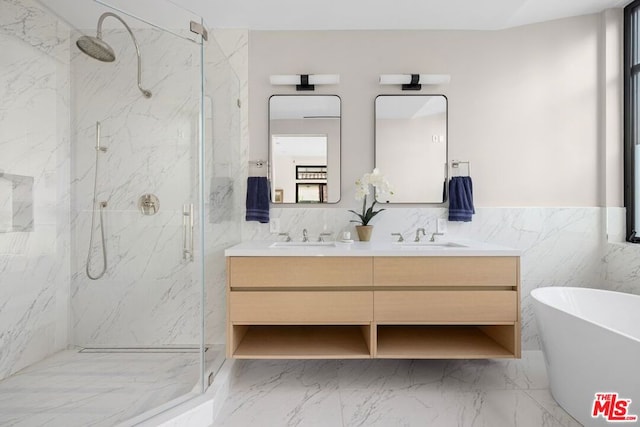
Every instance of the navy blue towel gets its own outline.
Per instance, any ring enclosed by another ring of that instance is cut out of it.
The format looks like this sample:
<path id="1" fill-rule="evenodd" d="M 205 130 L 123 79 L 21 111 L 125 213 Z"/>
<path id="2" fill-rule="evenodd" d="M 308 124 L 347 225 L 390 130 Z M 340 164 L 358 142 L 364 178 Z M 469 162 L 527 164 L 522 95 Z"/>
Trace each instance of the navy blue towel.
<path id="1" fill-rule="evenodd" d="M 246 208 L 246 221 L 257 221 L 261 223 L 269 223 L 269 208 L 270 204 L 269 191 L 269 185 L 266 177 L 248 177 L 247 187 Z"/>
<path id="2" fill-rule="evenodd" d="M 457 177 L 452 177 L 449 183 L 449 221 L 462 221 L 467 222 L 471 221 L 472 216 L 475 212 L 473 201 L 472 179 L 467 176 L 455 176 Z"/>

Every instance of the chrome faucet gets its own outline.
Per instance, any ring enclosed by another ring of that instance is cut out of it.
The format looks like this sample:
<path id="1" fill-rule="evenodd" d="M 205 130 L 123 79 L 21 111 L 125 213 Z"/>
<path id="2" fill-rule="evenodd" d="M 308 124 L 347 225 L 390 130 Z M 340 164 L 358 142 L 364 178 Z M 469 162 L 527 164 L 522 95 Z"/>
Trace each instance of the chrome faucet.
<path id="1" fill-rule="evenodd" d="M 318 238 L 318 242 L 325 242 L 324 237 L 327 237 L 332 235 L 332 233 L 326 232 L 321 232 Z"/>
<path id="2" fill-rule="evenodd" d="M 426 236 L 426 233 L 424 228 L 418 228 L 416 231 L 416 235 L 414 241 L 415 242 L 420 242 L 420 234 L 421 232 L 423 236 Z"/>
<path id="3" fill-rule="evenodd" d="M 288 232 L 284 232 L 277 234 L 280 236 L 286 237 L 285 241 L 287 242 L 291 242 L 292 240 Z"/>
<path id="4" fill-rule="evenodd" d="M 440 225 L 441 221 L 442 220 L 438 219 L 436 221 L 436 228 L 435 232 L 431 234 L 430 242 L 435 242 L 435 236 L 444 236 L 444 233 L 440 231 Z M 445 224 L 443 220 L 443 231 L 446 231 L 446 222 Z"/>
<path id="5" fill-rule="evenodd" d="M 404 240 L 404 239 L 401 233 L 391 233 L 392 236 L 398 236 L 398 240 L 395 242 L 403 242 Z"/>
<path id="6" fill-rule="evenodd" d="M 302 242 L 309 242 L 308 236 L 308 232 L 306 228 L 304 229 L 303 230 L 303 237 Z"/>
<path id="7" fill-rule="evenodd" d="M 445 233 L 435 232 L 431 234 L 430 242 L 435 242 L 435 236 L 443 236 L 444 234 Z"/>

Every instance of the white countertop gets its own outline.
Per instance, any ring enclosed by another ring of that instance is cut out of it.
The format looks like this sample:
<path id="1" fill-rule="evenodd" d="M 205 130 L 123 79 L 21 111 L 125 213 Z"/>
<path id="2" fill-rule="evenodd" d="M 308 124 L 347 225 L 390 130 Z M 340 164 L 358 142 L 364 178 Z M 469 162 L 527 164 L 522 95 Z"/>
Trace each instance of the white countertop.
<path id="1" fill-rule="evenodd" d="M 274 241 L 249 241 L 241 243 L 226 249 L 225 256 L 230 257 L 257 256 L 341 256 L 436 256 L 521 256 L 521 250 L 482 242 L 465 240 L 453 240 L 451 244 L 460 246 L 416 246 L 411 242 L 398 243 L 384 242 L 363 242 L 343 243 L 339 241 L 335 242 L 335 246 L 292 246 L 301 244 L 300 242 L 290 242 L 291 246 L 273 247 Z M 440 244 L 447 244 L 447 242 L 436 242 Z"/>

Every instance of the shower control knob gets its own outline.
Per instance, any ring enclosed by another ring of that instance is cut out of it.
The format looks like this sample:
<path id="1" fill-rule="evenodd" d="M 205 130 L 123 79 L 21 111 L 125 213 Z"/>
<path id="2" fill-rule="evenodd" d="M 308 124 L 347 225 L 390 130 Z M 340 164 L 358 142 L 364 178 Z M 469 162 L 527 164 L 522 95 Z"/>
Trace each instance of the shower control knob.
<path id="1" fill-rule="evenodd" d="M 143 215 L 152 215 L 156 214 L 159 210 L 160 205 L 158 197 L 152 194 L 144 194 L 139 198 L 138 205 Z"/>

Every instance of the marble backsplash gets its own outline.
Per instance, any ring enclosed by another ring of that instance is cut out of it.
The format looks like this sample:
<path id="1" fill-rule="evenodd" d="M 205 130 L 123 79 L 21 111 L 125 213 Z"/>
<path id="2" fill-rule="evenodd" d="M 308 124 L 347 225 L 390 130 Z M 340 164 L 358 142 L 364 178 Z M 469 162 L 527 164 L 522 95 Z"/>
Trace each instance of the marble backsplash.
<path id="1" fill-rule="evenodd" d="M 623 283 L 628 283 L 637 271 L 628 267 L 625 273 L 617 270 L 613 260 L 623 257 L 632 258 L 631 249 L 611 250 L 603 257 L 608 247 L 603 230 L 604 209 L 598 208 L 477 208 L 471 223 L 448 222 L 448 230 L 443 239 L 465 238 L 489 242 L 522 250 L 521 267 L 522 349 L 539 349 L 537 330 L 529 294 L 534 288 L 546 286 L 572 286 L 605 288 L 617 278 Z M 289 232 L 294 240 L 301 240 L 303 228 L 307 228 L 311 239 L 316 239 L 320 232 L 338 233 L 349 230 L 355 236 L 355 229 L 350 221 L 355 216 L 344 209 L 328 208 L 275 208 L 271 210 L 271 218 L 279 218 L 281 231 Z M 413 238 L 417 228 L 424 227 L 428 234 L 435 231 L 437 218 L 447 218 L 447 210 L 443 208 L 418 208 L 392 207 L 375 217 L 372 240 L 394 240 L 390 233 L 401 232 L 406 239 Z M 280 238 L 269 233 L 268 225 L 247 221 L 243 228 L 243 240 L 275 240 Z M 603 268 L 607 264 L 616 274 L 609 273 L 609 281 L 604 280 Z"/>
<path id="2" fill-rule="evenodd" d="M 631 293 L 640 295 L 640 245 L 624 243 L 613 243 L 607 245 L 606 251 L 602 258 L 603 266 L 602 278 L 606 289 L 622 292 Z"/>

